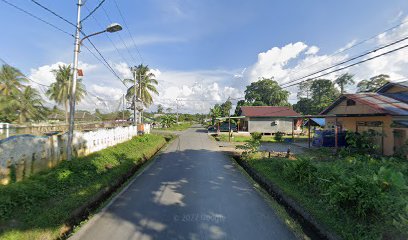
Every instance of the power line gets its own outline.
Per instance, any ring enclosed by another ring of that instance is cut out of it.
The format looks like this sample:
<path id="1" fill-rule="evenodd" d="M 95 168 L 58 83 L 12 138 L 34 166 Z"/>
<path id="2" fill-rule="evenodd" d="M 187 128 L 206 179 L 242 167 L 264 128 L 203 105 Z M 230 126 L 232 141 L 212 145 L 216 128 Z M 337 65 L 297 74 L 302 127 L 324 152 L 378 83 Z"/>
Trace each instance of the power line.
<path id="1" fill-rule="evenodd" d="M 6 0 L 0 0 L 1 1 L 9 5 L 26 14 L 50 26 L 72 37 L 74 37 L 74 35 L 69 33 L 53 24 L 40 18 L 29 12 L 11 3 Z M 103 62 L 101 59 L 97 58 L 95 54 L 88 48 L 86 47 L 89 52 L 98 60 L 103 63 L 104 66 L 108 68 L 114 75 L 116 77 L 127 87 L 122 80 L 106 60 L 105 58 L 96 47 L 90 39 L 88 39 L 88 40 L 92 46 L 97 52 L 103 60 Z M 74 23 L 71 23 L 53 11 L 46 7 L 36 2 L 37 4 L 54 15 L 57 16 L 72 25 Z M 81 29 L 81 33 L 84 35 L 87 35 L 82 31 Z"/>
<path id="2" fill-rule="evenodd" d="M 35 0 L 30 0 L 34 3 L 45 10 L 49 12 L 55 16 L 62 20 L 70 25 L 74 26 L 76 29 L 76 25 L 65 18 L 58 14 L 54 11 L 43 5 Z"/>
<path id="3" fill-rule="evenodd" d="M 118 35 L 124 46 L 131 58 L 135 63 L 137 62 L 135 58 L 128 47 L 126 43 L 122 37 L 121 33 L 119 32 L 118 31 Z M 102 5 L 102 9 L 109 22 L 113 22 L 110 17 L 108 13 L 104 7 Z"/>
<path id="4" fill-rule="evenodd" d="M 130 66 L 130 65 L 123 55 L 120 52 L 116 45 L 113 41 L 109 36 L 110 35 L 104 34 L 104 36 L 106 36 L 109 40 L 115 49 L 116 51 L 120 56 L 124 62 Z M 97 24 L 100 28 L 104 28 L 103 27 L 94 15 L 92 15 L 92 17 Z M 90 11 L 88 7 L 85 5 L 84 7 L 89 11 Z"/>
<path id="5" fill-rule="evenodd" d="M 387 55 L 389 54 L 405 48 L 408 47 L 408 44 L 401 47 L 391 50 L 375 56 L 368 58 L 352 64 L 334 70 L 320 75 L 303 81 L 286 86 L 281 87 L 284 88 L 286 88 L 297 85 L 303 82 L 313 81 L 311 80 L 313 80 L 332 73 L 343 70 L 350 67 L 369 61 L 382 56 Z"/>
<path id="6" fill-rule="evenodd" d="M 72 37 L 74 37 L 74 35 L 70 33 L 47 21 L 23 9 L 11 3 L 6 0 L 0 0 L 1 1 L 26 14 L 48 25 Z"/>
<path id="7" fill-rule="evenodd" d="M 89 14 L 81 20 L 81 23 L 88 19 L 94 12 L 100 8 L 105 1 L 106 0 L 102 0 L 90 13 L 89 11 Z"/>
<path id="8" fill-rule="evenodd" d="M 116 0 L 114 0 L 114 3 L 120 15 L 122 20 L 123 20 L 125 27 L 127 30 L 136 49 L 140 59 L 142 63 L 144 62 L 138 47 L 134 39 L 132 34 L 131 33 L 126 20 L 125 19 L 122 13 L 122 12 L 119 7 Z"/>
<path id="9" fill-rule="evenodd" d="M 307 75 L 302 77 L 288 82 L 281 85 L 284 85 L 301 80 L 314 75 L 325 71 L 341 65 L 352 61 L 362 57 L 378 51 L 396 44 L 404 41 L 408 39 L 408 37 L 406 37 L 401 39 L 385 45 L 372 50 L 354 57 L 331 66 L 318 71 Z"/>
<path id="10" fill-rule="evenodd" d="M 408 23 L 408 20 L 404 21 L 387 29 L 380 33 L 372 36 L 366 39 L 360 41 L 348 47 L 344 48 L 339 51 L 334 52 L 334 53 L 327 56 L 323 59 L 317 62 L 307 66 L 294 72 L 295 74 L 303 70 L 307 69 L 320 63 L 326 61 L 331 57 L 339 54 L 349 50 L 364 43 L 376 38 L 381 35 L 397 28 L 407 23 Z M 291 71 L 288 73 L 290 74 L 293 72 Z"/>

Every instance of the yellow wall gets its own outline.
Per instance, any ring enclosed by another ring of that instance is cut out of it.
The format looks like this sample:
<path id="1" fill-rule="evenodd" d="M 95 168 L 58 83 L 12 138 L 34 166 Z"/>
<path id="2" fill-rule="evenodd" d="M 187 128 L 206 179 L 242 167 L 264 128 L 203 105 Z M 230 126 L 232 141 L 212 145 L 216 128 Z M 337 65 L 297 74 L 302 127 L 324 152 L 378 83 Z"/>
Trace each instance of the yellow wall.
<path id="1" fill-rule="evenodd" d="M 392 128 L 391 125 L 393 121 L 393 117 L 389 116 L 373 116 L 371 117 L 338 117 L 337 120 L 338 126 L 341 126 L 342 130 L 353 131 L 357 131 L 357 122 L 363 121 L 364 122 L 368 122 L 381 121 L 383 124 L 382 130 L 383 138 L 383 146 L 382 153 L 385 155 L 394 155 L 394 146 L 398 147 L 399 145 L 404 143 L 407 139 L 408 133 L 408 128 Z M 336 118 L 332 117 L 326 117 L 326 128 L 330 129 L 334 127 L 335 125 Z M 405 133 L 402 137 L 398 142 L 394 142 L 394 130 L 398 130 Z"/>

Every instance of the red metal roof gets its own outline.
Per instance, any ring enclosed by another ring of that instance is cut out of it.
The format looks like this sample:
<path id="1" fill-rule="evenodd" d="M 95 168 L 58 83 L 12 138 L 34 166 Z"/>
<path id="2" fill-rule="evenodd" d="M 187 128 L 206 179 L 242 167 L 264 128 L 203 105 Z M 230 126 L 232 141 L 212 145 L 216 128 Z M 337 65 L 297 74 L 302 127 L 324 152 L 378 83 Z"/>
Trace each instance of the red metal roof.
<path id="1" fill-rule="evenodd" d="M 241 109 L 241 114 L 242 116 L 251 117 L 278 117 L 295 116 L 299 116 L 301 115 L 289 107 L 271 106 L 242 106 Z"/>

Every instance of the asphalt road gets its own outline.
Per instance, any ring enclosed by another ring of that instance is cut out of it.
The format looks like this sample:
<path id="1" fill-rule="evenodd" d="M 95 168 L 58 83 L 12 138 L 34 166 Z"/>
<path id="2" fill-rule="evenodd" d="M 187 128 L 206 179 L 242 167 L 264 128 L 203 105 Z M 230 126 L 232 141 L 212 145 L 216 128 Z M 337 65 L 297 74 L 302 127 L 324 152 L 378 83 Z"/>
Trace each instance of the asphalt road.
<path id="1" fill-rule="evenodd" d="M 71 239 L 110 239 L 120 240 L 171 239 L 295 239 L 295 236 L 276 214 L 264 198 L 253 187 L 247 177 L 242 174 L 222 152 L 217 151 L 218 146 L 209 139 L 204 129 L 198 127 L 187 130 L 176 140 L 140 175 L 118 196 L 103 210 L 82 227 Z"/>

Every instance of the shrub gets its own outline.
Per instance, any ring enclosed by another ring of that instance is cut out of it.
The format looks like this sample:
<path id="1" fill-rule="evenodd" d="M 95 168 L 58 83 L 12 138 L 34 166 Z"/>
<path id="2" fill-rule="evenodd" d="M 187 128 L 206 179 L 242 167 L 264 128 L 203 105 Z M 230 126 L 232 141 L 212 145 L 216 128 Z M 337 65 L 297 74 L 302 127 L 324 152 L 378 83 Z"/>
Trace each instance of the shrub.
<path id="1" fill-rule="evenodd" d="M 274 136 L 274 140 L 278 142 L 282 142 L 283 140 L 284 133 L 283 132 L 279 132 L 279 131 L 275 133 Z"/>
<path id="2" fill-rule="evenodd" d="M 300 160 L 286 162 L 284 166 L 283 172 L 285 176 L 293 181 L 294 181 L 301 185 L 305 185 L 310 184 L 315 181 L 316 177 L 317 169 L 312 163 L 309 159 L 298 159 Z"/>
<path id="3" fill-rule="evenodd" d="M 361 133 L 351 132 L 347 132 L 346 136 L 346 140 L 349 151 L 363 154 L 373 154 L 378 150 L 379 146 L 375 143 L 375 139 L 379 136 L 381 136 L 381 134 L 373 130 L 368 130 L 370 131 L 365 131 Z"/>
<path id="4" fill-rule="evenodd" d="M 260 141 L 262 138 L 262 133 L 258 132 L 254 132 L 249 134 L 251 135 L 253 141 Z"/>

